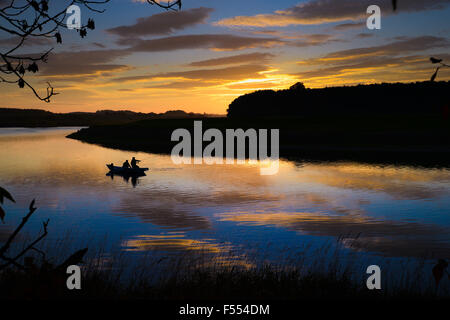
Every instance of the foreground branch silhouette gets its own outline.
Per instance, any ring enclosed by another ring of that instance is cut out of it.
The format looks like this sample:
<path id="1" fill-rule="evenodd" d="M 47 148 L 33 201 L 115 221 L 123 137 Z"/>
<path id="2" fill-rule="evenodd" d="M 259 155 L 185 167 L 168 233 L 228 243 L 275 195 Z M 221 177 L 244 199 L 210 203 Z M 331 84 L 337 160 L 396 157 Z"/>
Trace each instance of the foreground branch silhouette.
<path id="1" fill-rule="evenodd" d="M 51 97 L 58 94 L 48 81 L 46 93 L 42 94 L 38 93 L 34 86 L 24 77 L 28 73 L 35 73 L 39 71 L 38 62 L 46 63 L 52 48 L 40 54 L 25 54 L 18 52 L 27 42 L 49 43 L 53 40 L 58 44 L 62 44 L 62 37 L 59 29 L 68 29 L 65 21 L 67 14 L 66 9 L 74 4 L 83 7 L 92 12 L 102 13 L 104 10 L 97 9 L 95 6 L 109 2 L 109 0 L 99 0 L 95 1 L 83 0 L 75 0 L 65 1 L 61 7 L 61 0 L 50 5 L 50 0 L 8 0 L 0 2 L 0 35 L 6 35 L 10 37 L 6 39 L 12 44 L 10 48 L 2 48 L 0 52 L 0 82 L 10 84 L 15 84 L 22 88 L 26 87 L 30 89 L 35 96 L 40 100 L 46 102 L 50 102 Z M 89 18 L 87 24 L 82 26 L 77 32 L 83 39 L 87 34 L 87 29 L 91 30 L 95 29 L 95 21 Z"/>
<path id="2" fill-rule="evenodd" d="M 431 77 L 430 81 L 433 82 L 436 78 L 440 69 L 444 67 L 450 68 L 450 65 L 445 64 L 442 59 L 439 59 L 434 57 L 430 57 L 430 60 L 432 64 L 437 64 L 439 65 L 436 69 L 434 73 Z"/>
<path id="3" fill-rule="evenodd" d="M 40 233 L 37 238 L 27 245 L 18 253 L 12 257 L 8 257 L 7 253 L 11 245 L 17 236 L 37 209 L 35 206 L 35 200 L 33 199 L 29 206 L 29 211 L 22 219 L 21 223 L 17 227 L 11 234 L 6 241 L 0 248 L 0 260 L 5 261 L 0 266 L 0 272 L 11 265 L 23 271 L 27 271 L 34 266 L 30 261 L 30 258 L 25 258 L 25 264 L 18 263 L 19 259 L 32 250 L 33 250 L 39 253 L 43 256 L 44 264 L 46 266 L 51 266 L 45 259 L 45 253 L 35 247 L 40 242 L 47 236 L 48 232 L 47 227 L 49 223 L 49 219 L 43 222 L 43 232 Z M 68 265 L 76 264 L 81 262 L 88 249 L 86 248 L 74 253 L 60 265 L 54 268 L 51 268 L 51 271 L 58 272 L 64 272 Z M 15 201 L 11 194 L 6 190 L 0 186 L 0 204 L 3 204 L 5 198 L 15 203 Z M 0 206 L 0 217 L 3 222 L 6 214 L 3 208 Z"/>
<path id="4" fill-rule="evenodd" d="M 166 4 L 162 4 L 160 0 L 147 0 L 148 3 L 152 5 L 156 5 L 164 9 L 169 10 L 174 10 L 176 11 L 181 10 L 182 6 L 182 2 L 181 0 L 169 1 L 165 1 Z"/>

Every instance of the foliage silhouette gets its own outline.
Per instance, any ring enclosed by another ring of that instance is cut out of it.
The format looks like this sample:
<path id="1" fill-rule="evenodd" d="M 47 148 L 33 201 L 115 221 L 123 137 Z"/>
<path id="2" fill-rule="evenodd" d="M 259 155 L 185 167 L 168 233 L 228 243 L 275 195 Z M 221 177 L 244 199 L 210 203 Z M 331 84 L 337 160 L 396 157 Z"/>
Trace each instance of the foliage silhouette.
<path id="1" fill-rule="evenodd" d="M 80 263 L 83 257 L 86 253 L 88 249 L 86 248 L 78 251 L 73 254 L 62 264 L 54 268 L 51 265 L 45 258 L 45 253 L 35 247 L 40 242 L 47 236 L 48 232 L 47 227 L 49 223 L 49 219 L 43 222 L 43 231 L 37 238 L 26 245 L 24 247 L 20 252 L 15 254 L 11 258 L 8 254 L 11 245 L 17 236 L 37 209 L 35 206 L 35 200 L 33 199 L 29 206 L 29 211 L 22 219 L 21 223 L 17 227 L 11 234 L 6 241 L 0 248 L 0 260 L 5 261 L 0 266 L 0 272 L 12 265 L 18 269 L 26 272 L 37 268 L 35 267 L 32 256 L 25 257 L 23 264 L 19 262 L 19 259 L 32 250 L 42 254 L 43 261 L 41 268 L 56 274 L 57 273 L 65 272 L 67 266 Z M 3 204 L 4 197 L 14 203 L 15 201 L 11 194 L 4 188 L 0 187 L 0 203 Z M 5 213 L 4 209 L 0 207 L 1 218 L 3 222 L 5 217 Z"/>
<path id="2" fill-rule="evenodd" d="M 238 97 L 228 106 L 228 118 L 288 116 L 337 115 L 345 115 L 364 114 L 368 115 L 417 114 L 440 114 L 442 110 L 448 103 L 448 97 L 446 93 L 450 88 L 450 82 L 417 82 L 415 83 L 388 83 L 352 86 L 332 87 L 316 89 L 305 89 L 302 84 L 296 84 L 286 90 L 261 90 Z"/>
<path id="3" fill-rule="evenodd" d="M 16 84 L 21 88 L 28 87 L 40 101 L 50 102 L 51 97 L 57 94 L 49 82 L 48 84 L 47 91 L 44 95 L 39 94 L 32 85 L 25 78 L 26 73 L 35 73 L 39 71 L 37 62 L 47 62 L 48 56 L 53 49 L 52 48 L 43 53 L 38 55 L 29 54 L 22 54 L 17 51 L 23 47 L 26 41 L 55 38 L 57 44 L 62 44 L 62 37 L 59 30 L 67 28 L 67 26 L 64 22 L 67 14 L 66 9 L 72 5 L 78 5 L 83 7 L 92 12 L 96 12 L 100 13 L 104 11 L 95 8 L 95 6 L 107 3 L 110 0 L 73 0 L 67 1 L 62 10 L 56 4 L 50 6 L 48 0 L 41 0 L 39 3 L 35 0 L 11 0 L 2 2 L 0 9 L 0 31 L 10 36 L 13 41 L 16 40 L 16 44 L 9 48 L 3 48 L 0 53 L 0 57 L 3 63 L 0 67 L 0 82 L 11 84 Z M 88 29 L 92 30 L 96 27 L 93 19 L 89 18 L 88 23 L 77 30 L 82 38 L 86 36 Z"/>
<path id="4" fill-rule="evenodd" d="M 437 264 L 433 267 L 432 272 L 435 279 L 436 286 L 438 286 L 445 272 L 449 277 L 450 280 L 450 275 L 447 270 L 448 264 L 445 260 L 441 259 L 440 259 Z"/>

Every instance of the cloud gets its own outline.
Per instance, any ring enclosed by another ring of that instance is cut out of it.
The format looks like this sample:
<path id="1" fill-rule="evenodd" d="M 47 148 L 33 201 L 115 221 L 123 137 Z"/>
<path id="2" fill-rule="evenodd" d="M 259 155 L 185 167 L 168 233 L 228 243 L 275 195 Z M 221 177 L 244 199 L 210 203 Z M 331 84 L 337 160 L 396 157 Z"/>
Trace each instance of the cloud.
<path id="1" fill-rule="evenodd" d="M 354 23 L 345 23 L 336 25 L 333 29 L 338 31 L 342 31 L 350 29 L 357 29 L 362 28 L 366 26 L 366 23 L 364 22 L 358 22 Z"/>
<path id="2" fill-rule="evenodd" d="M 341 42 L 344 40 L 335 39 L 333 35 L 325 34 L 306 34 L 301 36 L 300 35 L 299 40 L 293 41 L 289 44 L 291 45 L 299 47 L 306 47 L 313 46 L 322 45 L 334 42 Z"/>
<path id="3" fill-rule="evenodd" d="M 147 86 L 144 88 L 155 89 L 190 89 L 208 87 L 219 85 L 223 82 L 222 81 L 216 80 L 211 81 L 193 80 L 190 80 L 186 81 L 177 81 L 171 82 L 164 84 L 153 85 Z"/>
<path id="4" fill-rule="evenodd" d="M 174 36 L 147 40 L 135 39 L 121 44 L 133 44 L 129 50 L 136 52 L 152 52 L 171 51 L 189 49 L 210 49 L 219 51 L 236 50 L 259 47 L 271 47 L 284 44 L 285 42 L 277 38 L 239 36 L 226 34 L 201 34 L 197 35 L 186 35 Z"/>
<path id="5" fill-rule="evenodd" d="M 437 256 L 449 258 L 450 245 L 441 241 L 441 237 L 449 232 L 448 227 L 431 224 L 424 224 L 413 222 L 400 222 L 392 220 L 377 220 L 373 218 L 354 214 L 341 216 L 324 214 L 320 212 L 247 212 L 229 212 L 218 215 L 220 220 L 234 222 L 241 225 L 258 226 L 264 226 L 271 225 L 297 231 L 303 234 L 328 236 L 342 238 L 344 243 L 354 249 L 381 253 L 387 256 L 404 256 L 421 257 L 428 252 L 434 252 Z M 352 235 L 360 234 L 356 238 Z M 343 239 L 341 235 L 347 235 Z"/>
<path id="6" fill-rule="evenodd" d="M 260 14 L 252 16 L 238 16 L 221 20 L 215 23 L 216 25 L 227 26 L 252 26 L 257 27 L 299 25 L 300 24 L 319 24 L 351 20 L 359 20 L 367 16 L 366 11 L 368 6 L 374 4 L 372 0 L 310 0 L 284 10 L 280 10 L 270 14 Z M 450 0 L 410 0 L 403 1 L 399 9 L 402 12 L 411 12 L 438 9 L 444 9 L 450 2 Z M 377 4 L 381 7 L 383 13 L 392 13 L 392 7 L 391 0 L 379 0 Z"/>
<path id="7" fill-rule="evenodd" d="M 376 46 L 357 48 L 339 51 L 327 54 L 320 60 L 328 60 L 326 61 L 336 60 L 353 59 L 359 57 L 367 56 L 390 55 L 394 55 L 408 53 L 414 53 L 416 52 L 434 48 L 442 48 L 449 47 L 450 43 L 446 38 L 431 36 L 418 36 L 420 37 L 407 38 L 404 40 L 395 41 L 388 44 Z"/>
<path id="8" fill-rule="evenodd" d="M 398 58 L 388 57 L 379 57 L 375 56 L 375 57 L 360 59 L 342 64 L 334 65 L 323 68 L 298 73 L 301 78 L 306 79 L 327 77 L 332 76 L 340 76 L 344 74 L 355 73 L 362 75 L 363 72 L 373 72 L 377 69 L 383 69 L 385 72 L 392 71 L 393 68 L 419 62 L 427 62 L 428 58 L 424 56 L 396 57 Z"/>
<path id="9" fill-rule="evenodd" d="M 126 65 L 111 63 L 117 59 L 126 56 L 130 53 L 125 50 L 90 50 L 88 51 L 78 51 L 54 53 L 49 54 L 48 63 L 39 65 L 41 70 L 40 75 L 47 76 L 66 76 L 89 75 L 93 75 L 100 72 L 122 71 L 132 68 Z"/>
<path id="10" fill-rule="evenodd" d="M 237 64 L 253 62 L 263 62 L 271 59 L 276 55 L 269 53 L 261 53 L 255 52 L 257 53 L 242 54 L 225 57 L 211 59 L 198 61 L 190 63 L 189 66 L 198 67 L 204 67 L 224 65 Z"/>
<path id="11" fill-rule="evenodd" d="M 23 44 L 23 46 L 47 46 L 53 43 L 49 38 L 48 38 L 27 37 Z M 20 37 L 16 36 L 12 37 L 3 39 L 0 39 L 0 45 L 5 46 L 9 45 L 14 47 L 20 43 L 21 39 Z"/>
<path id="12" fill-rule="evenodd" d="M 384 45 L 357 48 L 332 52 L 320 57 L 300 61 L 298 64 L 304 67 L 310 67 L 310 70 L 301 71 L 295 75 L 312 86 L 316 84 L 322 86 L 326 83 L 328 85 L 343 84 L 343 80 L 346 84 L 369 83 L 386 81 L 390 82 L 397 81 L 415 81 L 428 79 L 432 71 L 432 67 L 429 62 L 429 56 L 417 53 L 428 49 L 445 48 L 450 46 L 449 41 L 444 38 L 428 36 L 410 38 L 402 37 L 398 40 Z"/>
<path id="13" fill-rule="evenodd" d="M 362 39 L 366 38 L 369 38 L 374 36 L 374 33 L 360 33 L 355 36 Z"/>
<path id="14" fill-rule="evenodd" d="M 169 11 L 142 18 L 139 18 L 135 24 L 127 26 L 121 26 L 105 30 L 108 31 L 107 32 L 124 38 L 146 36 L 171 34 L 176 31 L 185 29 L 187 27 L 193 26 L 197 24 L 204 23 L 214 9 L 202 7 L 198 8 L 180 11 Z"/>
<path id="15" fill-rule="evenodd" d="M 191 80 L 201 80 L 205 81 L 224 80 L 239 80 L 249 78 L 260 78 L 264 76 L 259 73 L 269 70 L 268 66 L 251 64 L 249 65 L 245 65 L 232 67 L 212 69 L 201 69 L 186 71 L 160 73 L 147 75 L 123 77 L 112 79 L 112 81 L 117 82 L 137 81 L 159 79 L 181 78 Z"/>
<path id="16" fill-rule="evenodd" d="M 450 46 L 450 42 L 446 38 L 430 36 L 421 36 L 417 37 L 401 37 L 399 40 L 383 45 L 356 48 L 332 52 L 318 58 L 309 59 L 299 62 L 300 65 L 331 64 L 338 62 L 343 62 L 344 64 L 346 60 L 354 60 L 360 58 L 378 56 L 393 56 L 401 54 L 415 53 L 430 49 L 439 48 L 445 48 Z"/>

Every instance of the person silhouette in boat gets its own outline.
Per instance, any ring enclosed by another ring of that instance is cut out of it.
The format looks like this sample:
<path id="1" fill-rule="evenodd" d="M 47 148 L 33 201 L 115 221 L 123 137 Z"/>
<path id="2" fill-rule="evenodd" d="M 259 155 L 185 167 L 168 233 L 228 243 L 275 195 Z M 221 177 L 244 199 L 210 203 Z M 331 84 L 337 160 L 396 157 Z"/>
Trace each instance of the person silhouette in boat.
<path id="1" fill-rule="evenodd" d="M 122 168 L 127 169 L 129 169 L 131 167 L 129 162 L 128 161 L 127 159 L 123 164 Z"/>
<path id="2" fill-rule="evenodd" d="M 140 167 L 136 164 L 141 161 L 134 158 L 136 157 L 133 157 L 131 161 L 131 166 L 133 169 L 137 169 Z"/>

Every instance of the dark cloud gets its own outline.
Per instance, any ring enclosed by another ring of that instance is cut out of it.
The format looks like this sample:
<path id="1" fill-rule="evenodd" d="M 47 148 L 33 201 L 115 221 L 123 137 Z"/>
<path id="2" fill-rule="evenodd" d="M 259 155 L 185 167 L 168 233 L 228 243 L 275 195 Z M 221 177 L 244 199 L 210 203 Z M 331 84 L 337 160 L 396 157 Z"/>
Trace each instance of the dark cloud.
<path id="1" fill-rule="evenodd" d="M 49 38 L 48 38 L 27 37 L 23 44 L 23 46 L 47 46 L 53 43 Z M 22 39 L 17 36 L 12 37 L 3 39 L 0 39 L 0 45 L 3 46 L 14 46 L 14 47 L 19 44 L 21 40 Z"/>
<path id="2" fill-rule="evenodd" d="M 121 44 L 132 44 L 130 50 L 136 52 L 150 52 L 171 51 L 187 49 L 198 49 L 229 50 L 239 50 L 248 48 L 263 47 L 271 47 L 275 45 L 280 45 L 286 43 L 278 38 L 270 37 L 271 38 L 263 37 L 252 37 L 223 34 L 200 34 L 198 35 L 182 35 L 148 40 L 136 39 L 129 41 L 121 42 Z"/>
<path id="3" fill-rule="evenodd" d="M 45 64 L 41 64 L 41 70 L 40 75 L 50 76 L 73 75 L 90 75 L 99 72 L 109 72 L 129 69 L 131 67 L 121 64 L 117 64 L 111 63 L 117 59 L 123 57 L 130 53 L 125 50 L 91 50 L 89 51 L 78 51 L 54 53 L 49 54 L 48 62 Z"/>
<path id="4" fill-rule="evenodd" d="M 413 76 L 419 78 L 423 77 L 427 78 L 430 71 L 429 55 L 420 55 L 417 53 L 428 49 L 445 48 L 450 46 L 449 40 L 441 37 L 423 36 L 413 38 L 401 37 L 396 41 L 383 45 L 368 47 L 357 48 L 333 52 L 321 57 L 306 60 L 298 63 L 303 66 L 315 67 L 314 69 L 301 72 L 295 75 L 302 79 L 309 79 L 331 77 L 337 78 L 344 77 L 359 77 L 359 79 L 364 79 L 364 74 L 371 73 L 371 78 L 375 77 L 381 81 L 405 81 L 409 79 Z"/>
<path id="5" fill-rule="evenodd" d="M 346 64 L 350 60 L 354 61 L 360 58 L 375 56 L 383 56 L 387 58 L 402 54 L 414 54 L 425 50 L 439 48 L 445 48 L 450 46 L 450 42 L 446 38 L 430 36 L 410 37 L 399 37 L 397 40 L 387 44 L 369 47 L 363 47 L 344 50 L 329 53 L 321 57 L 305 60 L 298 63 L 304 65 L 329 64 L 341 63 Z"/>
<path id="6" fill-rule="evenodd" d="M 260 63 L 272 59 L 275 55 L 268 53 L 261 53 L 255 52 L 257 53 L 242 54 L 225 57 L 211 59 L 198 61 L 190 63 L 189 66 L 198 67 L 202 67 L 215 66 L 224 65 L 237 64 L 253 62 L 257 62 Z"/>
<path id="7" fill-rule="evenodd" d="M 147 17 L 137 19 L 137 22 L 133 25 L 125 26 L 121 26 L 105 30 L 108 32 L 122 37 L 134 37 L 170 34 L 178 30 L 181 30 L 191 26 L 205 22 L 209 15 L 214 9 L 201 7 L 198 8 L 180 11 L 170 11 L 157 14 Z"/>
<path id="8" fill-rule="evenodd" d="M 356 58 L 354 57 L 363 56 L 388 55 L 392 55 L 408 53 L 414 53 L 416 52 L 434 48 L 441 48 L 448 47 L 450 43 L 446 38 L 430 36 L 422 36 L 418 37 L 408 38 L 404 40 L 395 41 L 385 45 L 351 49 L 339 51 L 328 54 L 323 58 L 329 59 Z"/>
<path id="9" fill-rule="evenodd" d="M 190 89 L 208 87 L 221 84 L 223 82 L 217 80 L 213 81 L 191 80 L 187 81 L 176 81 L 165 84 L 163 84 L 147 86 L 144 88 L 157 89 Z"/>
<path id="10" fill-rule="evenodd" d="M 143 80 L 150 80 L 160 78 L 181 78 L 191 80 L 201 80 L 205 81 L 224 80 L 240 80 L 244 78 L 259 78 L 264 77 L 258 73 L 268 70 L 268 67 L 263 65 L 256 65 L 253 64 L 249 65 L 245 65 L 225 68 L 211 69 L 202 69 L 186 71 L 174 72 L 160 73 L 147 75 L 124 77 L 112 79 L 112 81 L 121 82 Z"/>
<path id="11" fill-rule="evenodd" d="M 428 58 L 424 56 L 396 57 L 398 58 L 388 57 L 376 57 L 357 59 L 353 61 L 345 61 L 348 63 L 334 65 L 303 72 L 296 75 L 304 79 L 308 79 L 320 77 L 339 76 L 344 72 L 355 71 L 363 71 L 364 69 L 385 68 L 385 72 L 387 72 L 398 66 L 405 66 L 414 63 L 422 63 L 427 62 Z"/>
<path id="12" fill-rule="evenodd" d="M 336 39 L 335 39 L 333 35 L 327 34 L 306 34 L 301 36 L 300 35 L 299 40 L 293 41 L 290 44 L 294 46 L 301 47 L 306 47 L 313 46 L 322 45 L 335 42 L 342 42 L 342 40 Z"/>
<path id="13" fill-rule="evenodd" d="M 393 13 L 391 0 L 378 0 L 375 4 L 373 0 L 312 0 L 298 4 L 293 7 L 270 14 L 260 14 L 253 16 L 239 16 L 221 20 L 216 24 L 230 26 L 255 26 L 259 27 L 272 26 L 284 26 L 296 24 L 318 24 L 350 20 L 358 20 L 367 16 L 366 11 L 369 5 L 377 4 L 385 14 L 389 14 Z M 399 9 L 402 12 L 412 12 L 445 8 L 450 2 L 450 0 L 409 0 L 400 2 Z"/>
<path id="14" fill-rule="evenodd" d="M 103 49 L 107 47 L 106 46 L 102 44 L 97 42 L 96 42 L 91 43 L 95 46 Z"/>
<path id="15" fill-rule="evenodd" d="M 360 33 L 355 36 L 362 39 L 366 38 L 369 38 L 374 36 L 374 33 Z"/>
<path id="16" fill-rule="evenodd" d="M 350 29 L 357 29 L 362 28 L 366 26 L 366 23 L 364 22 L 358 22 L 354 23 L 345 23 L 336 25 L 333 29 L 338 31 L 342 31 Z"/>

